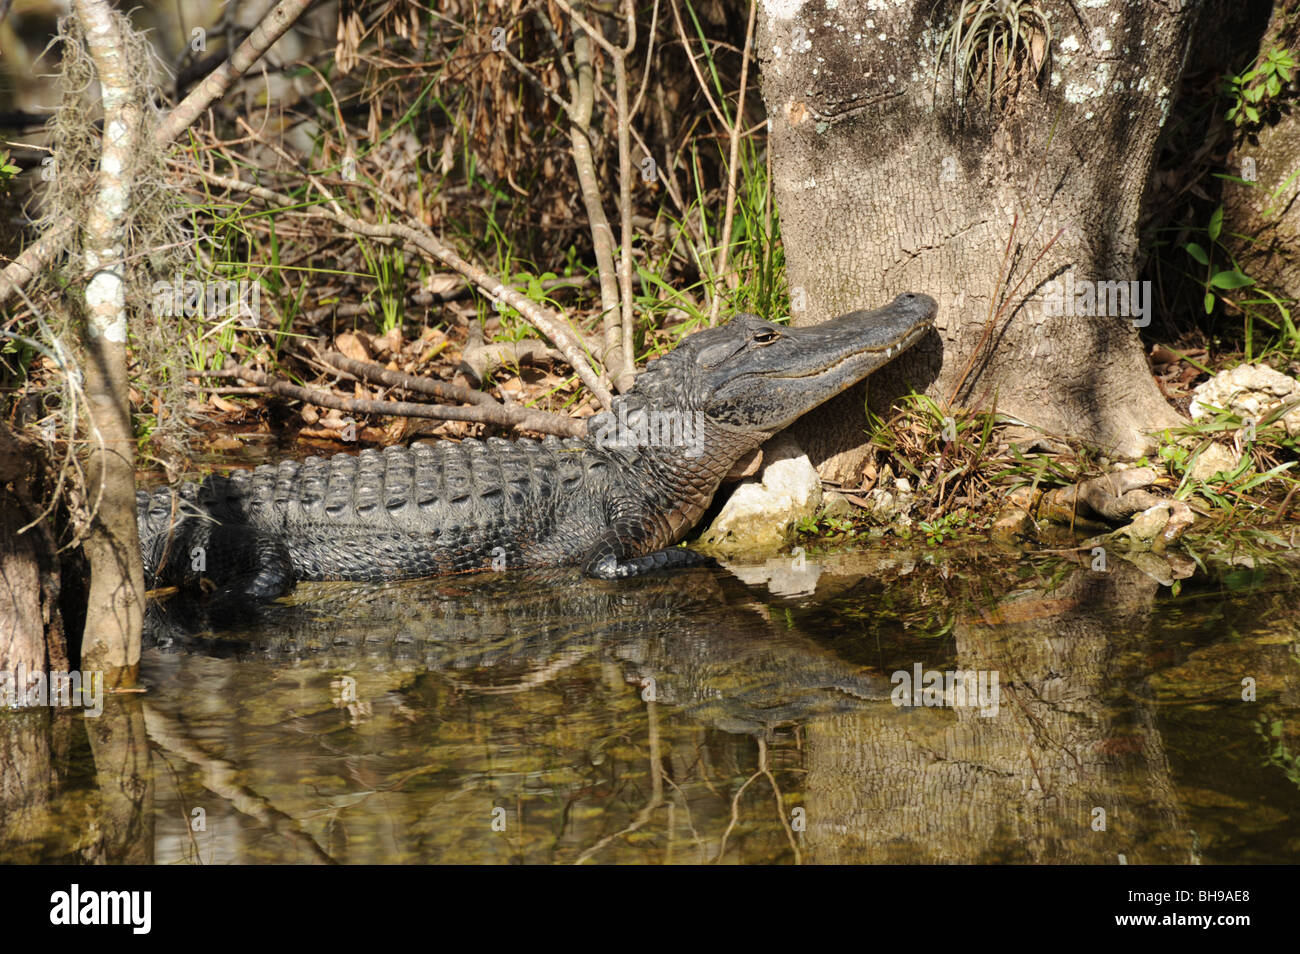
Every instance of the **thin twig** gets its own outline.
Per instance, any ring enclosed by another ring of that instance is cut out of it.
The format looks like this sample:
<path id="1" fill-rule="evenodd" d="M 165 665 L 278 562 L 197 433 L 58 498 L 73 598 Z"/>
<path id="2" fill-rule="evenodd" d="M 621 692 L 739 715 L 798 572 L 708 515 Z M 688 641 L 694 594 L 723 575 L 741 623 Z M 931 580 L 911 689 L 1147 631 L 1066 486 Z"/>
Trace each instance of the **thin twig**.
<path id="1" fill-rule="evenodd" d="M 736 114 L 729 128 L 730 145 L 729 153 L 726 203 L 716 275 L 718 281 L 725 281 L 730 249 L 730 241 L 735 209 L 737 170 L 751 47 L 755 18 L 756 0 L 750 0 L 747 26 L 742 61 Z M 721 305 L 722 297 L 715 289 L 710 309 L 709 324 L 716 324 Z"/>

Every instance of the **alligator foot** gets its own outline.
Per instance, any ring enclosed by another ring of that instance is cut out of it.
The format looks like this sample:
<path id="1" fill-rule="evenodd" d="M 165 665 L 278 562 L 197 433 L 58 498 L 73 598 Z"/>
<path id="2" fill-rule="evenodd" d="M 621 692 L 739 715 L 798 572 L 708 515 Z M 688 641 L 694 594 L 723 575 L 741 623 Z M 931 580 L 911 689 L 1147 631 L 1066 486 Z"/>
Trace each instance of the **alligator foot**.
<path id="1" fill-rule="evenodd" d="M 675 547 L 658 551 L 642 556 L 621 560 L 613 553 L 603 553 L 589 561 L 583 569 L 587 575 L 606 580 L 615 580 L 661 570 L 702 566 L 718 566 L 715 559 L 686 548 Z"/>

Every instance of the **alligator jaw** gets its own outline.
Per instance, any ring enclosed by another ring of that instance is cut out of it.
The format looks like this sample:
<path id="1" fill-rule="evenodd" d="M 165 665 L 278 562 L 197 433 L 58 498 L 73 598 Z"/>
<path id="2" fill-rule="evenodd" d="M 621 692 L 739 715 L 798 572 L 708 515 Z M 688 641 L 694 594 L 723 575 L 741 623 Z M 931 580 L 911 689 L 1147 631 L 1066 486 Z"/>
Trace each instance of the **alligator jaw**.
<path id="1" fill-rule="evenodd" d="M 875 310 L 853 312 L 816 326 L 789 329 L 785 332 L 800 344 L 798 366 L 775 371 L 772 378 L 793 379 L 820 376 L 859 376 L 847 383 L 846 388 L 908 349 L 923 337 L 936 315 L 937 303 L 926 295 L 906 294 L 897 297 L 891 304 Z"/>
<path id="2" fill-rule="evenodd" d="M 719 368 L 707 412 L 715 421 L 729 427 L 773 433 L 852 386 L 911 347 L 925 335 L 937 312 L 936 302 L 926 295 L 904 294 L 883 308 L 853 313 L 810 327 L 784 328 L 753 320 L 760 336 L 765 334 L 760 325 L 777 332 L 780 337 L 760 350 L 736 356 L 727 368 Z"/>

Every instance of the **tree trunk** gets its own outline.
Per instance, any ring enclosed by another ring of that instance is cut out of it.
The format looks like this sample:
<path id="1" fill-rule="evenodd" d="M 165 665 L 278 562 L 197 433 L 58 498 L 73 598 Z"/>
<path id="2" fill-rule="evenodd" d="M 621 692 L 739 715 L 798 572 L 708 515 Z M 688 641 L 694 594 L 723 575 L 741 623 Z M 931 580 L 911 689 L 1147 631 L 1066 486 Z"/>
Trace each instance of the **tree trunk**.
<path id="1" fill-rule="evenodd" d="M 971 89 L 954 81 L 950 54 L 938 57 L 938 36 L 951 24 L 953 4 L 936 5 L 920 0 L 882 4 L 869 0 L 766 0 L 758 34 L 774 172 L 796 324 L 815 323 L 854 309 L 878 306 L 904 290 L 928 293 L 940 302 L 935 336 L 872 378 L 874 405 L 915 387 L 946 403 L 998 410 L 1056 434 L 1084 439 L 1118 455 L 1139 455 L 1152 444 L 1145 431 L 1182 421 L 1160 396 L 1143 357 L 1132 307 L 1104 288 L 1101 308 L 1085 299 L 1052 317 L 1049 297 L 1097 283 L 1136 280 L 1138 213 L 1159 133 L 1181 72 L 1192 14 L 1181 6 L 1122 0 L 1084 4 L 1043 0 L 1052 26 L 1051 56 L 1037 82 L 1034 65 L 1043 61 L 1043 33 L 1018 50 L 1009 80 L 987 105 L 979 56 Z M 863 393 L 859 388 L 806 419 L 796 434 L 828 480 L 856 483 L 863 459 Z"/>
<path id="2" fill-rule="evenodd" d="M 76 8 L 99 79 L 105 115 L 97 189 L 99 201 L 91 206 L 85 230 L 86 261 L 92 276 L 86 288 L 87 319 L 85 331 L 83 369 L 91 433 L 86 470 L 88 503 L 95 514 L 84 548 L 90 569 L 90 587 L 82 646 L 82 669 L 103 672 L 108 686 L 133 683 L 139 659 L 144 605 L 144 586 L 134 502 L 134 436 L 130 418 L 127 369 L 127 324 L 125 300 L 124 220 L 131 197 L 131 180 L 142 117 L 133 71 L 140 66 L 126 62 L 122 32 L 127 22 L 102 0 L 77 0 Z"/>
<path id="3" fill-rule="evenodd" d="M 1224 213 L 1221 240 L 1237 260 L 1238 266 L 1261 286 L 1284 299 L 1300 300 L 1300 174 L 1300 115 L 1293 99 L 1290 110 L 1267 116 L 1260 130 L 1244 138 L 1228 157 L 1227 172 L 1252 184 L 1224 181 L 1223 197 Z M 1277 3 L 1259 49 L 1261 57 L 1276 46 L 1287 49 L 1300 61 L 1300 33 L 1295 22 L 1295 2 L 1286 3 Z"/>
<path id="4" fill-rule="evenodd" d="M 0 680 L 7 674 L 13 679 L 24 681 L 33 674 L 67 670 L 68 664 L 64 629 L 59 607 L 60 572 L 55 543 L 45 524 L 37 520 L 40 511 L 33 501 L 33 461 L 39 451 L 23 443 L 0 424 Z M 27 524 L 35 524 L 24 532 L 18 533 Z M 15 692 L 27 687 L 15 685 Z"/>

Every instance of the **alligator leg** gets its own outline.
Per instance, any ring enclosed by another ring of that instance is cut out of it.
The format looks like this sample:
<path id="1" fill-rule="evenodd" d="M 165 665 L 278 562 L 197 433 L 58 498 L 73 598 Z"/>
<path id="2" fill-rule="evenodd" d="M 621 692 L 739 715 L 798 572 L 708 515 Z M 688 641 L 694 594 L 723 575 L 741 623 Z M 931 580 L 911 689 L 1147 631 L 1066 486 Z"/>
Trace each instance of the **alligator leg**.
<path id="1" fill-rule="evenodd" d="M 680 547 L 672 547 L 637 556 L 630 555 L 631 546 L 629 539 L 637 527 L 627 525 L 626 521 L 618 521 L 608 529 L 587 553 L 583 568 L 586 575 L 607 580 L 614 580 L 660 570 L 697 566 L 717 566 L 716 560 L 692 550 Z"/>
<path id="2" fill-rule="evenodd" d="M 290 592 L 296 583 L 291 556 L 283 541 L 277 537 L 264 533 L 257 533 L 252 541 L 244 541 L 241 545 L 242 550 L 236 562 L 238 568 L 233 575 L 226 576 L 213 595 L 212 600 L 216 603 L 228 600 L 252 599 L 258 601 L 273 600 Z"/>
<path id="3" fill-rule="evenodd" d="M 291 591 L 296 582 L 291 556 L 285 543 L 273 534 L 255 531 L 246 527 L 220 525 L 196 518 L 189 518 L 178 527 L 163 563 L 152 575 L 151 586 L 174 585 L 209 592 L 212 603 L 231 603 L 272 600 Z"/>

